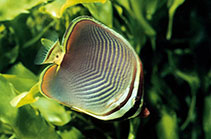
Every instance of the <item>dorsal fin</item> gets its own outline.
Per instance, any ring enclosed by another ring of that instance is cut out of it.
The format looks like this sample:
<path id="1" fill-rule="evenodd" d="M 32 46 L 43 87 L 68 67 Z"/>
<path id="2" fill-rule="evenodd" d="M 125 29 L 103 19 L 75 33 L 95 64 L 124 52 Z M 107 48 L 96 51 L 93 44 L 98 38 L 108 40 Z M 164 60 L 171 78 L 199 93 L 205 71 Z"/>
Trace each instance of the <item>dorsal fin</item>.
<path id="1" fill-rule="evenodd" d="M 50 34 L 48 38 L 50 39 L 42 38 L 41 40 L 41 44 L 43 45 L 38 52 L 35 60 L 35 64 L 40 64 L 38 65 L 42 64 L 55 63 L 59 65 L 61 62 L 63 58 L 64 54 L 64 52 L 62 47 L 59 42 L 58 35 L 55 33 L 51 33 L 53 34 Z"/>
<path id="2" fill-rule="evenodd" d="M 48 61 L 49 58 L 53 51 L 53 48 L 54 50 L 57 44 L 58 46 L 58 40 L 55 42 L 52 41 L 44 38 L 43 39 L 42 37 L 41 42 L 43 46 L 44 47 L 41 47 L 37 54 L 35 61 L 35 64 L 45 64 L 50 62 L 45 62 Z"/>
<path id="3" fill-rule="evenodd" d="M 46 50 L 48 50 L 52 49 L 53 45 L 54 47 L 54 42 L 51 40 L 44 38 L 41 39 L 41 44 L 43 45 Z"/>

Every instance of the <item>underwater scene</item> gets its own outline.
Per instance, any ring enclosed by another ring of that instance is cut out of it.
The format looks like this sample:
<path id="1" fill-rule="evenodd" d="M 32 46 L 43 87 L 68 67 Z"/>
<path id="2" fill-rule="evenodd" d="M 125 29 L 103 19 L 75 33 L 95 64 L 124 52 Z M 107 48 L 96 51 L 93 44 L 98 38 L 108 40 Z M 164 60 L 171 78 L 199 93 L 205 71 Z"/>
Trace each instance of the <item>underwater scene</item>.
<path id="1" fill-rule="evenodd" d="M 211 2 L 207 0 L 165 0 L 161 1 L 157 0 L 35 0 L 0 0 L 0 139 L 150 139 L 211 139 L 211 50 L 208 29 L 211 17 L 210 10 Z"/>

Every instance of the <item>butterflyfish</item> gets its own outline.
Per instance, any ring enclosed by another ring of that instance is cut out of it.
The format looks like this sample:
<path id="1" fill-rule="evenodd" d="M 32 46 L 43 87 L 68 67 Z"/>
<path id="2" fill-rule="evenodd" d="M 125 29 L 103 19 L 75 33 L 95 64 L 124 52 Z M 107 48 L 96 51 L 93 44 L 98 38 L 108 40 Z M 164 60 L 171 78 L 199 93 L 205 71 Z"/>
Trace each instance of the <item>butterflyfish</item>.
<path id="1" fill-rule="evenodd" d="M 148 115 L 149 111 L 143 106 L 143 72 L 142 63 L 132 46 L 129 43 L 123 36 L 106 26 L 92 18 L 87 16 L 75 18 L 69 26 L 63 37 L 62 43 L 60 45 L 59 40 L 53 41 L 45 39 L 41 40 L 45 50 L 38 54 L 38 63 L 43 64 L 50 63 L 50 65 L 42 72 L 40 80 L 40 89 L 42 94 L 59 102 L 75 110 L 89 115 L 101 120 L 108 120 L 123 119 L 135 117 L 143 113 Z"/>

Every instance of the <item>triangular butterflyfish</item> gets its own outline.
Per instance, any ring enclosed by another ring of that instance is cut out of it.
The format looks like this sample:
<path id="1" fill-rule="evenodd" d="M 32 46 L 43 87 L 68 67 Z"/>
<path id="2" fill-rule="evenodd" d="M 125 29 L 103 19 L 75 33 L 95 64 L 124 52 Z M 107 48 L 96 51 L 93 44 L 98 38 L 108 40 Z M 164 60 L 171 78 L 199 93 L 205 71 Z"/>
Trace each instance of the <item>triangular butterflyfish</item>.
<path id="1" fill-rule="evenodd" d="M 40 80 L 40 89 L 43 95 L 56 100 L 61 103 L 77 111 L 79 111 L 102 120 L 111 120 L 135 117 L 142 113 L 147 114 L 150 112 L 143 106 L 143 72 L 142 63 L 135 51 L 128 41 L 123 36 L 106 26 L 92 18 L 87 16 L 75 18 L 69 26 L 63 37 L 61 45 L 58 40 L 54 41 L 42 39 L 42 43 L 44 46 L 45 51 L 44 56 L 42 56 L 43 50 L 38 56 L 38 63 L 42 64 L 49 63 L 51 64 L 42 72 Z"/>

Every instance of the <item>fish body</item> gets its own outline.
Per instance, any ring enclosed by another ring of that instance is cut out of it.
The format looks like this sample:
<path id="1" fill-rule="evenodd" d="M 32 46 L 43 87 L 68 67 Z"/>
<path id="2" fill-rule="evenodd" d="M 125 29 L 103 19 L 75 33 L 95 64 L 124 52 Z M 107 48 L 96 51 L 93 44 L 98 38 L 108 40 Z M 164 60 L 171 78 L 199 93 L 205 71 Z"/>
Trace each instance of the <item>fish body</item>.
<path id="1" fill-rule="evenodd" d="M 122 118 L 127 118 L 134 117 L 140 114 L 142 110 L 143 100 L 143 72 L 142 63 L 135 51 L 126 39 L 124 39 L 121 35 L 92 18 L 88 17 L 79 17 L 72 21 L 63 38 L 62 45 L 57 45 L 51 49 L 56 49 L 56 54 L 51 50 L 50 56 L 46 56 L 44 61 L 49 61 L 47 57 L 51 57 L 51 62 L 52 64 L 45 69 L 41 76 L 41 84 L 40 91 L 46 96 L 54 99 L 63 104 L 75 110 L 82 112 L 99 119 L 104 120 L 112 120 Z M 55 59 L 56 55 L 58 59 Z"/>

